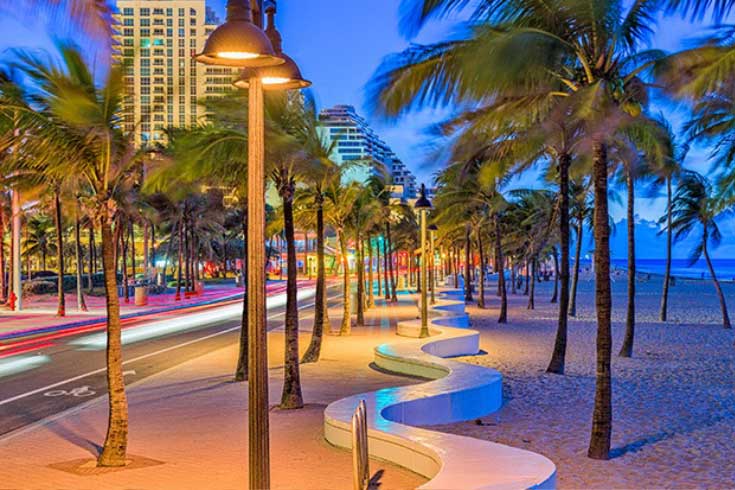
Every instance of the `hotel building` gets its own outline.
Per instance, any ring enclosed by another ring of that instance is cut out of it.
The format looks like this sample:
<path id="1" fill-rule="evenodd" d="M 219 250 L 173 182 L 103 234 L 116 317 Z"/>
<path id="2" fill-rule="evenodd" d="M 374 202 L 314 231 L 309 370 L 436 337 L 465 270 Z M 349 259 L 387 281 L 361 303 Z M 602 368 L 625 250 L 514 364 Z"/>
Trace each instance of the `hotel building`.
<path id="1" fill-rule="evenodd" d="M 323 134 L 335 144 L 333 156 L 334 161 L 339 164 L 346 162 L 358 160 L 372 160 L 382 164 L 391 176 L 392 192 L 395 198 L 410 199 L 416 197 L 416 178 L 390 148 L 369 126 L 364 118 L 357 114 L 354 107 L 349 105 L 338 105 L 331 108 L 322 110 L 320 114 L 320 120 L 323 126 Z M 374 167 L 358 168 L 349 174 L 349 178 L 359 181 L 364 181 L 373 173 L 379 171 Z"/>
<path id="2" fill-rule="evenodd" d="M 163 141 L 167 127 L 189 127 L 197 124 L 204 110 L 201 104 L 207 97 L 216 97 L 233 89 L 231 85 L 238 72 L 230 68 L 206 66 L 195 61 L 192 56 L 201 51 L 208 36 L 219 24 L 219 20 L 211 9 L 205 6 L 205 0 L 117 0 L 115 18 L 117 22 L 116 44 L 117 56 L 123 61 L 125 73 L 124 81 L 127 95 L 122 116 L 126 133 L 135 135 L 136 144 L 140 146 Z"/>

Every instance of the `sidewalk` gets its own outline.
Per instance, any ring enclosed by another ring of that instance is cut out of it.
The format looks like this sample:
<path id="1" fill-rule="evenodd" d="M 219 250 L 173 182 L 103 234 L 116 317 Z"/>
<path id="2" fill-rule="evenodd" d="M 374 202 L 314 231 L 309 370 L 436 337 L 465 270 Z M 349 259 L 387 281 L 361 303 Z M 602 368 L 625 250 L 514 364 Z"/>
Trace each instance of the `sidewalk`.
<path id="1" fill-rule="evenodd" d="M 231 346 L 196 359 L 141 382 L 128 389 L 130 408 L 130 436 L 129 453 L 136 468 L 117 470 L 98 470 L 90 463 L 96 455 L 96 446 L 103 441 L 108 407 L 103 399 L 79 411 L 0 442 L 0 486 L 4 489 L 47 490 L 231 490 L 247 488 L 247 385 L 230 383 L 237 347 Z M 370 368 L 374 346 L 395 337 L 395 321 L 416 316 L 414 308 L 377 306 L 366 315 L 367 328 L 354 328 L 352 337 L 325 337 L 321 362 L 302 366 L 302 385 L 306 406 L 303 410 L 282 411 L 275 406 L 280 398 L 284 344 L 283 333 L 276 330 L 269 335 L 271 422 L 271 472 L 273 489 L 351 489 L 351 453 L 328 446 L 323 437 L 323 410 L 328 403 L 348 395 L 381 388 L 415 383 L 411 379 L 384 374 Z M 388 464 L 371 461 L 371 474 L 384 470 L 379 480 L 381 490 L 414 488 L 426 481 L 417 475 Z M 311 321 L 311 311 L 302 317 L 301 351 L 308 344 Z M 339 309 L 331 309 L 330 317 L 334 326 L 339 324 Z"/>
<path id="2" fill-rule="evenodd" d="M 36 297 L 25 303 L 23 311 L 17 312 L 0 307 L 0 340 L 7 340 L 23 336 L 106 322 L 105 297 L 90 296 L 84 295 L 89 311 L 80 313 L 76 308 L 76 294 L 66 294 L 67 315 L 63 317 L 56 316 L 56 296 L 51 295 L 40 298 Z M 120 299 L 121 315 L 123 319 L 168 312 L 184 308 L 207 305 L 212 303 L 240 299 L 245 289 L 230 285 L 218 285 L 205 286 L 203 293 L 186 298 L 182 292 L 180 301 L 176 301 L 174 293 L 150 296 L 146 306 L 135 306 L 133 297 L 128 304 Z M 268 282 L 268 294 L 275 294 L 285 291 L 285 281 Z M 314 282 L 303 280 L 299 282 L 300 286 Z"/>

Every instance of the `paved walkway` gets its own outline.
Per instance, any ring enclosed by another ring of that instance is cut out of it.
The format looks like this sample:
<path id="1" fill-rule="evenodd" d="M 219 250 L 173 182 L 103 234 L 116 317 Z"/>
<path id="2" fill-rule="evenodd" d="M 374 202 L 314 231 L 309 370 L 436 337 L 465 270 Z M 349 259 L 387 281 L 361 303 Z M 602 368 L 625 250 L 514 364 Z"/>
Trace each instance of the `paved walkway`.
<path id="1" fill-rule="evenodd" d="M 130 412 L 130 453 L 141 468 L 99 472 L 90 464 L 104 436 L 107 404 L 103 401 L 0 442 L 0 488 L 24 490 L 160 490 L 243 489 L 247 487 L 247 385 L 230 382 L 236 351 L 235 346 L 217 351 L 174 368 L 129 388 Z M 368 328 L 354 328 L 352 337 L 326 337 L 321 362 L 302 366 L 302 382 L 306 408 L 294 411 L 281 411 L 275 405 L 280 399 L 283 351 L 283 333 L 274 330 L 269 337 L 270 374 L 272 487 L 276 489 L 351 489 L 351 454 L 328 445 L 323 438 L 323 412 L 326 405 L 349 394 L 414 383 L 411 379 L 384 374 L 370 368 L 374 346 L 394 338 L 395 321 L 415 316 L 415 308 L 394 308 L 382 306 L 371 310 L 367 316 Z M 371 471 L 378 474 L 381 490 L 414 488 L 426 481 L 420 476 L 388 464 L 372 461 Z M 302 351 L 306 347 L 311 314 L 302 319 Z M 339 324 L 339 309 L 329 311 L 334 326 Z"/>

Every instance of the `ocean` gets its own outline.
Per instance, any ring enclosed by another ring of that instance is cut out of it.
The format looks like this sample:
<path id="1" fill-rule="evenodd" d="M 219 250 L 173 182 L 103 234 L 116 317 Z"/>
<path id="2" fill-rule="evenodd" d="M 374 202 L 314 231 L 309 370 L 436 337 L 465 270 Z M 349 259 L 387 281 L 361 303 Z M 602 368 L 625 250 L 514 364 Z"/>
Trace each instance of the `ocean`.
<path id="1" fill-rule="evenodd" d="M 684 278 L 701 278 L 710 279 L 710 274 L 704 259 L 699 260 L 690 266 L 688 259 L 672 259 L 672 265 L 671 272 L 673 276 Z M 730 281 L 735 280 L 735 259 L 712 259 L 713 265 L 718 279 Z M 663 275 L 665 271 L 665 259 L 637 259 L 636 264 L 637 272 L 642 273 L 648 273 L 658 275 Z M 627 270 L 627 259 L 612 259 L 611 264 L 614 269 Z M 584 267 L 589 267 L 591 261 L 582 259 L 580 264 Z"/>

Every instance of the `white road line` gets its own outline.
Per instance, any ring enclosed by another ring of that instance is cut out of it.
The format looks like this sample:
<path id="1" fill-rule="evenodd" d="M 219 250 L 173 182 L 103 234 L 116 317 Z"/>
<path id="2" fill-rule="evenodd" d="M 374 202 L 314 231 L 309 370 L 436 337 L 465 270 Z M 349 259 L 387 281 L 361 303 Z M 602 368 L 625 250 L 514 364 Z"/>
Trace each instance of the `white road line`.
<path id="1" fill-rule="evenodd" d="M 241 329 L 241 326 L 237 326 L 202 337 L 169 347 L 131 359 L 122 362 L 123 365 L 135 362 L 196 343 L 223 335 Z M 0 406 L 43 392 L 50 390 L 59 386 L 107 371 L 105 367 L 80 375 L 40 388 L 0 401 Z M 267 318 L 271 320 L 285 315 L 285 311 L 281 313 L 272 315 Z M 314 302 L 310 304 L 302 306 L 300 310 L 314 306 Z M 334 299 L 335 297 L 326 299 Z"/>

